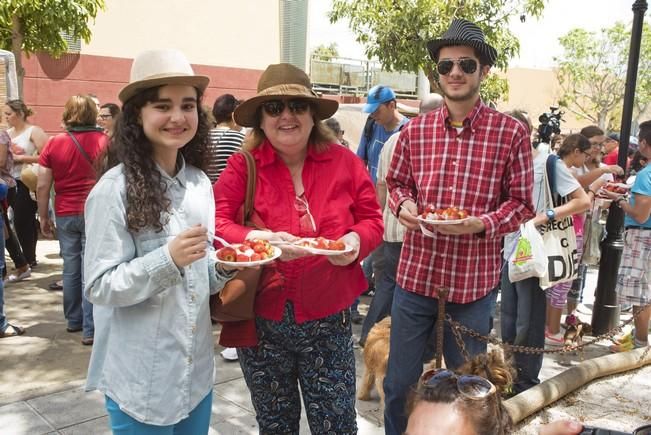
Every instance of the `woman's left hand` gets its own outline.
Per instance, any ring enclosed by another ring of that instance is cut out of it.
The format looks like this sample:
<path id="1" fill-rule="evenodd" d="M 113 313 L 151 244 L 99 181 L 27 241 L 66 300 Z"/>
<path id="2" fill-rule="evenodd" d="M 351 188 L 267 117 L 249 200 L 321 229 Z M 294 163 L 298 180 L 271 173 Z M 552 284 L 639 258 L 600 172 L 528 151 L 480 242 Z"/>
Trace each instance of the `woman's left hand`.
<path id="1" fill-rule="evenodd" d="M 346 266 L 350 264 L 358 258 L 360 246 L 360 239 L 359 235 L 355 232 L 350 232 L 345 235 L 338 240 L 343 241 L 347 245 L 352 246 L 353 249 L 349 252 L 338 255 L 332 256 L 327 257 L 331 264 L 338 266 Z"/>
<path id="2" fill-rule="evenodd" d="M 620 193 L 610 191 L 605 189 L 601 189 L 600 195 L 607 197 L 609 199 L 614 200 L 612 201 L 619 199 L 620 197 L 624 197 L 626 196 Z"/>

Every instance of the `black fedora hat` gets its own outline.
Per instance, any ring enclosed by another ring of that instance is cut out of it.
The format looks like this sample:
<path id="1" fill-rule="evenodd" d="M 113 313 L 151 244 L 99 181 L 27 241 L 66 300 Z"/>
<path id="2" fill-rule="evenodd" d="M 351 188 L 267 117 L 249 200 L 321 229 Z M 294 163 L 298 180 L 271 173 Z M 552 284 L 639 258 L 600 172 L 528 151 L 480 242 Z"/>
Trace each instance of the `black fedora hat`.
<path id="1" fill-rule="evenodd" d="M 475 48 L 479 54 L 480 60 L 482 64 L 493 65 L 497 58 L 497 53 L 496 49 L 485 42 L 485 37 L 482 31 L 476 24 L 464 19 L 457 18 L 453 20 L 449 28 L 440 38 L 432 40 L 427 43 L 428 50 L 432 59 L 437 62 L 440 49 L 447 46 L 469 46 Z"/>

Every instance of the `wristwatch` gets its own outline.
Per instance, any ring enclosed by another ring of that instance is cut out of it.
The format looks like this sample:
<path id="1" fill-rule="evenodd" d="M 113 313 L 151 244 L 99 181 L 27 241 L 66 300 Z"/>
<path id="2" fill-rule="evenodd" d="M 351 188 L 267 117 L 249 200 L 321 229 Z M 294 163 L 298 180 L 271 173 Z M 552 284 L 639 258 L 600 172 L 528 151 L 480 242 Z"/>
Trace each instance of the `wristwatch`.
<path id="1" fill-rule="evenodd" d="M 545 214 L 547 217 L 549 221 L 553 221 L 555 219 L 556 215 L 554 210 L 553 209 L 550 209 L 546 210 Z"/>

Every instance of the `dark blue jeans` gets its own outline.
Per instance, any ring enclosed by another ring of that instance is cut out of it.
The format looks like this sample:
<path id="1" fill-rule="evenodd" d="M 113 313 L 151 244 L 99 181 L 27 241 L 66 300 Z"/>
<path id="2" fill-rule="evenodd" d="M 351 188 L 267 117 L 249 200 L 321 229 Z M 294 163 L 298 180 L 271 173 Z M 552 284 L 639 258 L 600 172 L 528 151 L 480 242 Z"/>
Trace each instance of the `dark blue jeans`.
<path id="1" fill-rule="evenodd" d="M 383 250 L 384 263 L 383 272 L 378 283 L 361 330 L 360 343 L 363 346 L 370 330 L 377 322 L 390 315 L 394 291 L 396 274 L 402 246 L 402 242 L 388 242 L 384 241 L 382 246 Z"/>
<path id="2" fill-rule="evenodd" d="M 501 289 L 502 293 L 501 306 L 501 315 L 500 319 L 502 340 L 506 343 L 539 348 L 544 348 L 545 337 L 546 299 L 545 293 L 539 286 L 539 278 L 533 278 L 511 283 L 508 276 L 508 264 L 506 264 L 502 272 Z M 514 363 L 518 373 L 514 388 L 514 393 L 519 393 L 540 383 L 538 376 L 542 366 L 543 354 L 536 354 L 514 353 Z"/>
<path id="3" fill-rule="evenodd" d="M 0 332 L 5 332 L 7 326 L 7 320 L 5 315 L 4 306 L 4 280 L 0 280 Z M 5 263 L 5 254 L 4 256 L 5 241 L 4 236 L 0 238 L 0 246 L 2 254 L 0 257 L 0 270 L 4 269 Z M 0 228 L 2 228 L 4 224 L 3 217 L 0 212 Z"/>
<path id="4" fill-rule="evenodd" d="M 422 361 L 427 342 L 432 333 L 438 313 L 438 299 L 424 296 L 409 292 L 396 285 L 391 312 L 392 320 L 390 342 L 390 351 L 386 377 L 384 381 L 385 401 L 385 431 L 387 435 L 402 435 L 406 428 L 407 419 L 405 411 L 406 399 L 410 389 L 418 380 L 423 370 Z M 491 303 L 490 294 L 478 300 L 467 304 L 446 303 L 446 312 L 454 320 L 484 335 L 488 335 Z M 454 339 L 450 326 L 446 322 L 444 330 L 444 339 L 443 350 L 446 366 L 453 370 L 463 364 L 464 358 Z M 487 344 L 468 336 L 462 335 L 465 347 L 471 357 L 486 352 Z"/>

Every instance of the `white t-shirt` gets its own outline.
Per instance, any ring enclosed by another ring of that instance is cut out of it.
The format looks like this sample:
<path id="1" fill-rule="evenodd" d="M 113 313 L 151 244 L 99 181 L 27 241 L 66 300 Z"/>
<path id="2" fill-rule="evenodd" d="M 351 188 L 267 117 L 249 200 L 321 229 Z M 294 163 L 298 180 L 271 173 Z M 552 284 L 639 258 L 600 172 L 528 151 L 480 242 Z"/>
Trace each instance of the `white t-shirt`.
<path id="1" fill-rule="evenodd" d="M 546 168 L 546 163 L 549 153 L 540 153 L 534 158 L 533 165 L 534 175 L 533 198 L 533 204 L 536 213 L 544 212 L 546 203 L 544 185 L 545 179 L 544 175 Z M 557 159 L 556 164 L 555 179 L 557 191 L 561 197 L 567 196 L 581 187 L 578 181 L 572 174 L 569 169 L 561 159 Z M 504 258 L 507 259 L 515 247 L 519 232 L 514 232 L 505 236 L 504 241 Z"/>
<path id="2" fill-rule="evenodd" d="M 32 156 L 36 151 L 36 146 L 31 140 L 31 134 L 34 126 L 30 126 L 18 135 L 12 138 L 12 151 L 14 155 L 18 154 Z M 16 179 L 20 179 L 21 172 L 24 164 L 15 163 L 12 170 L 12 176 Z"/>

